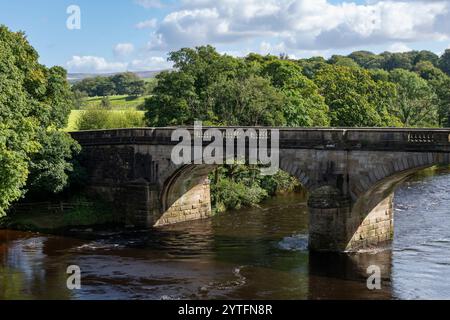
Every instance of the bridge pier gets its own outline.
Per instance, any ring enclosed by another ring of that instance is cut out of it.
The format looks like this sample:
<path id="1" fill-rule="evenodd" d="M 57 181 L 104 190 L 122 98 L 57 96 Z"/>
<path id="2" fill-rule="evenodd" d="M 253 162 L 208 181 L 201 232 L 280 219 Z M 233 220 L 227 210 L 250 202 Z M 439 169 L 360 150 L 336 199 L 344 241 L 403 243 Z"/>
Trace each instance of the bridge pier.
<path id="1" fill-rule="evenodd" d="M 150 227 L 154 225 L 159 218 L 160 214 L 159 209 L 160 206 L 159 201 L 159 192 L 155 186 L 145 182 L 136 182 L 124 185 L 121 189 L 120 196 L 116 197 L 117 206 L 124 212 L 125 218 L 125 224 L 129 226 Z"/>
<path id="2" fill-rule="evenodd" d="M 324 186 L 313 191 L 308 202 L 309 210 L 309 246 L 311 251 L 328 251 L 332 252 L 355 251 L 359 249 L 375 247 L 393 239 L 393 193 L 384 199 L 374 208 L 368 212 L 364 210 L 361 206 L 355 205 L 349 197 L 345 196 L 336 188 L 329 186 Z"/>

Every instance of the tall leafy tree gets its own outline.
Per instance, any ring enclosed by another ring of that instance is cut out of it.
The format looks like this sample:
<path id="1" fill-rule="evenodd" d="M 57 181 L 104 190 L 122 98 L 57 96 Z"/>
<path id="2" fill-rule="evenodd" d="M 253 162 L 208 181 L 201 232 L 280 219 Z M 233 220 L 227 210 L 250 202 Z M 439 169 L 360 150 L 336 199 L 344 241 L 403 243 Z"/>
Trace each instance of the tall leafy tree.
<path id="1" fill-rule="evenodd" d="M 396 84 L 398 93 L 397 105 L 399 118 L 405 126 L 430 126 L 437 125 L 437 114 L 438 110 L 437 97 L 427 82 L 418 75 L 416 73 L 401 69 L 394 69 L 390 75 L 390 80 Z"/>
<path id="2" fill-rule="evenodd" d="M 439 58 L 438 65 L 440 69 L 448 75 L 450 76 L 450 49 L 446 49 L 443 55 Z"/>
<path id="3" fill-rule="evenodd" d="M 413 61 L 414 57 L 412 54 L 404 53 L 395 53 L 385 52 L 379 55 L 384 58 L 383 67 L 383 69 L 385 69 L 389 71 L 399 68 L 400 69 L 411 70 L 413 66 Z"/>
<path id="4" fill-rule="evenodd" d="M 72 100 L 71 91 L 67 82 L 65 70 L 59 67 L 48 68 L 38 63 L 38 54 L 29 44 L 24 34 L 11 32 L 5 26 L 0 26 L 0 215 L 4 215 L 9 206 L 23 195 L 26 189 L 33 189 L 55 191 L 60 191 L 67 182 L 67 174 L 72 168 L 69 160 L 79 147 L 67 134 L 62 133 L 60 129 L 66 126 Z"/>
<path id="5" fill-rule="evenodd" d="M 318 88 L 313 81 L 302 74 L 302 70 L 300 66 L 294 62 L 282 60 L 274 60 L 265 65 L 262 72 L 265 76 L 270 78 L 273 85 L 280 90 L 285 96 L 285 104 L 283 108 L 284 116 L 287 126 L 329 126 L 328 107 L 325 103 L 325 99 L 319 94 Z"/>
<path id="6" fill-rule="evenodd" d="M 413 63 L 416 65 L 421 62 L 428 62 L 432 64 L 434 66 L 438 66 L 439 56 L 434 53 L 430 51 L 424 50 L 422 50 L 415 55 Z"/>
<path id="7" fill-rule="evenodd" d="M 427 61 L 423 61 L 418 63 L 415 67 L 415 72 L 419 74 L 423 79 L 427 80 L 428 84 L 434 91 L 437 97 L 438 109 L 438 117 L 437 121 L 440 126 L 447 125 L 448 120 L 450 115 L 450 77 L 443 72 L 439 69 L 434 66 L 431 62 Z"/>
<path id="8" fill-rule="evenodd" d="M 325 97 L 325 101 L 330 109 L 331 126 L 338 126 L 360 127 L 365 126 L 380 126 L 395 125 L 397 122 L 395 118 L 391 116 L 388 109 L 391 101 L 395 95 L 395 88 L 387 83 L 373 80 L 370 73 L 366 70 L 359 68 L 354 68 L 339 66 L 327 66 L 316 73 L 315 81 L 319 88 L 321 93 Z"/>
<path id="9" fill-rule="evenodd" d="M 368 69 L 379 69 L 383 67 L 384 58 L 371 52 L 367 51 L 356 51 L 352 53 L 348 56 L 348 57 L 355 61 L 359 66 Z"/>
<path id="10" fill-rule="evenodd" d="M 329 63 L 334 65 L 341 66 L 351 67 L 355 68 L 359 66 L 359 64 L 349 57 L 346 57 L 338 55 L 333 55 L 328 61 Z"/>
<path id="11" fill-rule="evenodd" d="M 153 96 L 146 100 L 147 116 L 149 125 L 159 126 L 170 125 L 192 124 L 196 120 L 201 120 L 211 124 L 236 125 L 283 125 L 285 121 L 281 110 L 284 100 L 282 93 L 271 85 L 270 81 L 259 75 L 260 66 L 259 61 L 240 59 L 225 55 L 220 55 L 211 45 L 192 49 L 183 49 L 171 53 L 169 58 L 174 64 L 175 70 L 161 73 L 157 77 L 158 83 L 153 92 Z"/>

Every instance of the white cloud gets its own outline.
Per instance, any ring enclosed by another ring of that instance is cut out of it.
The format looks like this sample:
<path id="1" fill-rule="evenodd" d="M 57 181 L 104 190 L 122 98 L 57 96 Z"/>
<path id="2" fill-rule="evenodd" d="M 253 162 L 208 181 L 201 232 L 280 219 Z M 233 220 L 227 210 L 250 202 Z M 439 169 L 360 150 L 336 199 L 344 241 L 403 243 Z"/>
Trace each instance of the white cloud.
<path id="1" fill-rule="evenodd" d="M 157 19 L 151 19 L 149 20 L 143 21 L 136 24 L 136 28 L 140 29 L 151 28 L 155 28 L 157 25 Z"/>
<path id="2" fill-rule="evenodd" d="M 171 68 L 172 64 L 168 62 L 164 57 L 152 56 L 133 60 L 129 62 L 108 62 L 104 57 L 88 56 L 73 56 L 66 64 L 66 65 L 70 73 L 106 73 L 132 71 L 153 71 Z"/>
<path id="3" fill-rule="evenodd" d="M 393 52 L 396 53 L 407 52 L 412 50 L 412 49 L 403 43 L 394 43 L 389 46 L 387 51 Z"/>
<path id="4" fill-rule="evenodd" d="M 161 8 L 165 5 L 159 0 L 135 0 L 136 3 L 141 6 L 147 9 L 152 8 Z"/>
<path id="5" fill-rule="evenodd" d="M 271 43 L 282 43 L 285 48 L 291 50 L 324 50 L 393 43 L 407 43 L 417 41 L 442 41 L 450 38 L 450 5 L 449 1 L 415 1 L 411 2 L 401 1 L 376 1 L 366 4 L 357 4 L 353 2 L 344 2 L 340 4 L 334 4 L 326 0 L 189 0 L 184 0 L 179 8 L 166 15 L 150 39 L 149 46 L 150 50 L 171 50 L 186 46 L 192 46 L 208 44 L 228 44 L 232 43 L 247 44 L 252 41 Z M 268 49 L 266 45 L 263 49 Z"/>
<path id="6" fill-rule="evenodd" d="M 126 71 L 127 67 L 127 63 L 113 62 L 108 62 L 105 58 L 101 57 L 91 56 L 73 56 L 66 64 L 69 71 L 73 73 L 79 72 L 80 73 L 96 73 L 119 72 Z"/>
<path id="7" fill-rule="evenodd" d="M 172 64 L 168 62 L 166 58 L 160 57 L 149 57 L 145 58 L 132 60 L 129 64 L 128 70 L 133 71 L 146 71 L 161 70 L 168 69 L 172 67 Z"/>
<path id="8" fill-rule="evenodd" d="M 114 54 L 119 57 L 124 57 L 129 55 L 133 53 L 134 51 L 134 45 L 130 43 L 118 43 L 114 48 Z"/>
<path id="9" fill-rule="evenodd" d="M 259 49 L 259 53 L 266 55 L 267 54 L 271 54 L 276 55 L 287 52 L 286 51 L 286 48 L 284 43 L 282 42 L 274 45 L 266 41 L 262 41 L 260 44 Z"/>

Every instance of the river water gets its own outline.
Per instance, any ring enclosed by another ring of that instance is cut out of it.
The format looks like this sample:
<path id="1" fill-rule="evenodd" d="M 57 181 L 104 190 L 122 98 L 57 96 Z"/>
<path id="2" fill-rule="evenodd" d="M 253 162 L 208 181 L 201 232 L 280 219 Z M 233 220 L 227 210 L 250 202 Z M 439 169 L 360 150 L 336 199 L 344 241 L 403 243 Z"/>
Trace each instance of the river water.
<path id="1" fill-rule="evenodd" d="M 438 170 L 417 175 L 397 190 L 395 200 L 395 238 L 391 246 L 376 251 L 353 254 L 310 254 L 307 249 L 308 215 L 304 196 L 296 194 L 271 199 L 258 208 L 230 212 L 205 220 L 176 225 L 161 229 L 124 232 L 111 230 L 94 233 L 87 231 L 76 237 L 64 237 L 0 230 L 0 299 L 431 299 L 435 298 L 450 299 L 450 170 Z M 381 268 L 382 283 L 380 290 L 367 290 L 367 268 L 370 264 Z M 78 265 L 82 273 L 80 290 L 67 290 L 68 265 Z"/>

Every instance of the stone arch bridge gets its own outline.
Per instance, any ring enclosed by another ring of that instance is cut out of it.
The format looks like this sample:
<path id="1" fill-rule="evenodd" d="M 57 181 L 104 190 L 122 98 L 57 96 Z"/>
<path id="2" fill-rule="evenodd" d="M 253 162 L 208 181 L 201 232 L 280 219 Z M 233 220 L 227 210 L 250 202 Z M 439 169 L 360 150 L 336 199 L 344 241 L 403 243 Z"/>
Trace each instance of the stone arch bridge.
<path id="1" fill-rule="evenodd" d="M 280 168 L 296 177 L 309 192 L 310 237 L 309 242 L 311 250 L 326 251 L 346 251 L 375 246 L 393 238 L 393 196 L 395 188 L 411 175 L 422 169 L 436 165 L 450 165 L 450 129 L 336 128 L 319 129 L 289 128 L 279 128 L 279 152 Z M 83 147 L 81 162 L 87 169 L 89 176 L 89 191 L 112 202 L 119 212 L 125 212 L 127 224 L 138 226 L 159 226 L 209 217 L 211 213 L 210 192 L 208 174 L 215 169 L 215 165 L 175 165 L 171 160 L 171 153 L 176 143 L 171 138 L 174 128 L 138 128 L 128 129 L 75 132 L 71 134 Z M 270 128 L 253 128 L 257 131 Z M 227 128 L 217 128 L 223 131 Z"/>

